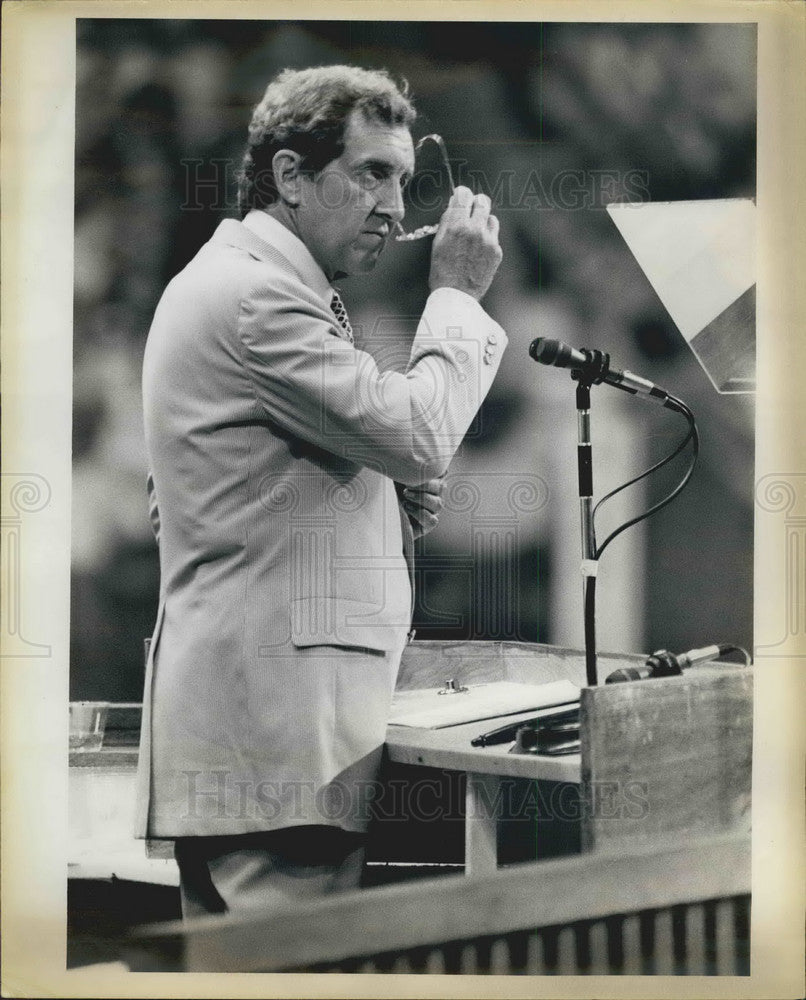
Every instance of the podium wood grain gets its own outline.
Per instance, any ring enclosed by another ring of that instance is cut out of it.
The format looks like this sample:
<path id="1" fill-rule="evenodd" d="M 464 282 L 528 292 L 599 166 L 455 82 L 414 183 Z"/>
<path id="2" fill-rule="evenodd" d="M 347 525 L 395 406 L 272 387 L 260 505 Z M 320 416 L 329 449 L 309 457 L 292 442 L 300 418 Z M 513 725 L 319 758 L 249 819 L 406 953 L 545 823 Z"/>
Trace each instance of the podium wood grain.
<path id="1" fill-rule="evenodd" d="M 752 670 L 732 666 L 704 665 L 677 677 L 583 689 L 581 703 L 582 752 L 581 771 L 584 813 L 582 832 L 583 850 L 597 850 L 614 843 L 625 844 L 678 836 L 683 841 L 692 837 L 750 830 L 752 739 Z"/>

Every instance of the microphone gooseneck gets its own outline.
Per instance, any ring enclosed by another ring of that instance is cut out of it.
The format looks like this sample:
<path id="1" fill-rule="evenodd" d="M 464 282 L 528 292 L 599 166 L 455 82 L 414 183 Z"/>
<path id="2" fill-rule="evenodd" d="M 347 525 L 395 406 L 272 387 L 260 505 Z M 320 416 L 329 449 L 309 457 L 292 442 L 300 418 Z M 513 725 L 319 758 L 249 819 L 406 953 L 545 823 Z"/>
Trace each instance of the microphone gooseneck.
<path id="1" fill-rule="evenodd" d="M 603 352 L 586 349 L 576 349 L 558 340 L 547 338 L 537 338 L 529 345 L 529 353 L 533 360 L 541 364 L 560 368 L 571 369 L 573 375 L 577 374 L 591 385 L 605 383 L 628 393 L 653 398 L 668 408 L 679 412 L 680 408 L 677 400 L 666 391 L 652 382 L 626 370 L 621 371 L 611 367 L 609 354 Z"/>
<path id="2" fill-rule="evenodd" d="M 750 665 L 750 655 L 741 647 L 731 644 L 716 644 L 690 650 L 679 655 L 675 655 L 666 650 L 659 650 L 651 654 L 643 664 L 629 666 L 617 669 L 607 676 L 605 684 L 676 676 L 681 675 L 683 671 L 699 663 L 716 660 L 730 652 L 738 652 L 743 655 L 746 667 Z"/>

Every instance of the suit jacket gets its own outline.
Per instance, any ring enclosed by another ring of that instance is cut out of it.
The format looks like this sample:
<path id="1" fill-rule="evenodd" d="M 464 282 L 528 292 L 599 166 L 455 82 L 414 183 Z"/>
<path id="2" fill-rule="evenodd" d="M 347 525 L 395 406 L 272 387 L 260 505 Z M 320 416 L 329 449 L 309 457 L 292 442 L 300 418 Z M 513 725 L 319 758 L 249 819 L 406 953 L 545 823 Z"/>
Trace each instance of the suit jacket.
<path id="1" fill-rule="evenodd" d="M 364 829 L 400 657 L 410 624 L 411 596 L 394 481 L 416 485 L 444 472 L 494 378 L 507 337 L 471 297 L 452 289 L 437 289 L 428 299 L 405 372 L 380 371 L 371 355 L 351 345 L 329 309 L 332 288 L 302 243 L 280 224 L 261 213 L 260 235 L 241 222 L 226 220 L 185 269 L 171 281 L 157 308 L 144 356 L 143 393 L 152 518 L 158 535 L 161 575 L 159 610 L 147 665 L 138 785 L 137 834 L 143 836 L 225 835 L 315 822 Z"/>

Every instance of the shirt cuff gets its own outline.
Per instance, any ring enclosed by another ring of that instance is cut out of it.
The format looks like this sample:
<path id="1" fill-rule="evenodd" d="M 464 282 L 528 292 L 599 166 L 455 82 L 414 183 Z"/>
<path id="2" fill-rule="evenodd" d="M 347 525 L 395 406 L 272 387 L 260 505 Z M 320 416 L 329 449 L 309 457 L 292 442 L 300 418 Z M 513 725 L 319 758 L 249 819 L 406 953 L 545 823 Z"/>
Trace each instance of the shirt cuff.
<path id="1" fill-rule="evenodd" d="M 483 311 L 483 308 L 476 298 L 465 292 L 450 286 L 440 286 L 429 294 L 429 301 L 436 298 L 443 298 L 448 297 L 448 302 L 452 297 L 456 302 L 458 296 L 458 302 L 471 303 Z"/>

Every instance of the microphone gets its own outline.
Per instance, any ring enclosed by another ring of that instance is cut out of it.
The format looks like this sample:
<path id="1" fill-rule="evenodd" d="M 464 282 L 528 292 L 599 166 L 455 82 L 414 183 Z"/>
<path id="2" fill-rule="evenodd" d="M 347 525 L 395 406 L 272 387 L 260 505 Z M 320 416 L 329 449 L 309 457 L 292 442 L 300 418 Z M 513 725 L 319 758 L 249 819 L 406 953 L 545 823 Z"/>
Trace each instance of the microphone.
<path id="1" fill-rule="evenodd" d="M 533 339 L 528 351 L 533 360 L 542 364 L 579 371 L 594 384 L 604 382 L 629 393 L 648 396 L 656 399 L 669 409 L 680 410 L 672 397 L 666 391 L 647 380 L 626 370 L 620 371 L 610 367 L 610 359 L 608 354 L 587 349 L 577 350 L 560 341 L 546 338 Z"/>
<path id="2" fill-rule="evenodd" d="M 619 668 L 606 677 L 605 683 L 611 683 L 676 676 L 697 663 L 715 659 L 724 654 L 738 648 L 728 644 L 712 645 L 692 650 L 676 656 L 665 650 L 659 650 L 649 656 L 644 665 Z"/>

